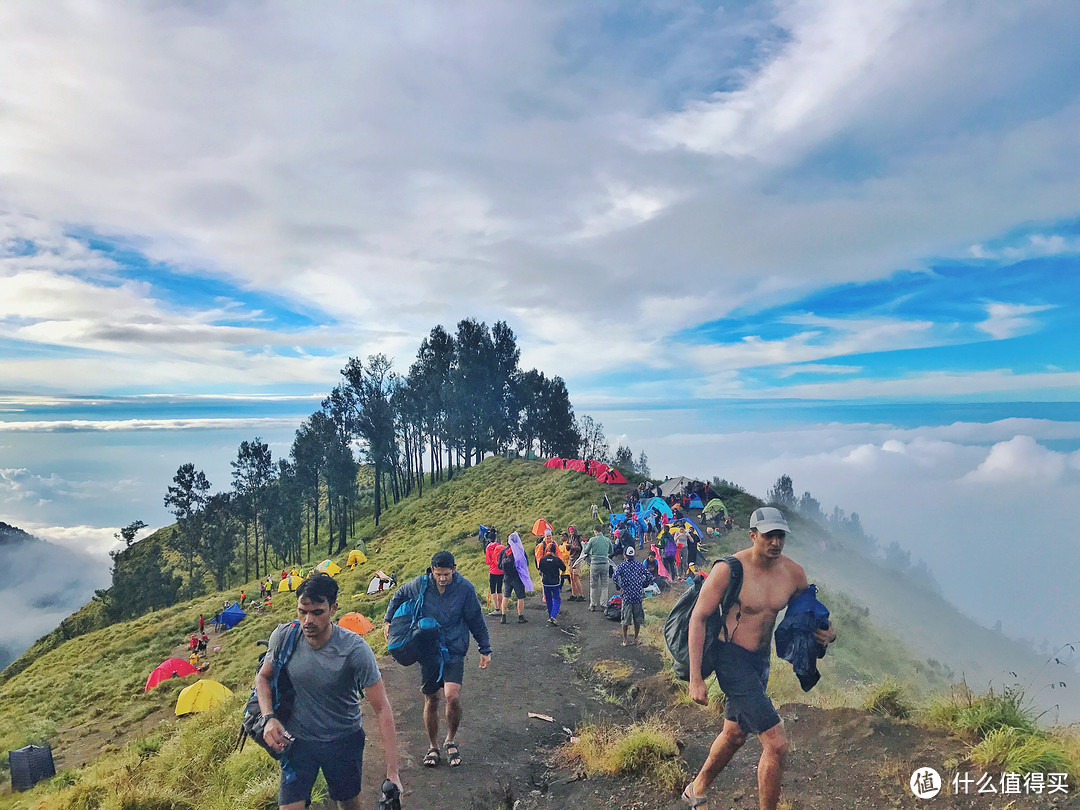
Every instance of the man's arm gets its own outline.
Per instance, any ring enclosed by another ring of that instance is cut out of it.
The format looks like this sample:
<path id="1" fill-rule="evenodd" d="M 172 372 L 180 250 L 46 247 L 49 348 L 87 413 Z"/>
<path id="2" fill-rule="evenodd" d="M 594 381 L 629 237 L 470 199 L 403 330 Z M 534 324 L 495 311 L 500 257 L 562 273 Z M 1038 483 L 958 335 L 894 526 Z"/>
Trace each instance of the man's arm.
<path id="1" fill-rule="evenodd" d="M 255 683 L 257 695 L 261 716 L 273 715 L 273 705 L 271 685 L 271 680 L 274 674 L 274 666 L 269 655 L 264 660 L 257 673 Z M 264 723 L 263 740 L 273 749 L 280 752 L 284 749 L 288 741 L 282 724 L 276 717 L 272 717 Z"/>
<path id="2" fill-rule="evenodd" d="M 386 692 L 384 681 L 380 679 L 366 688 L 365 694 L 375 713 L 381 735 L 386 766 L 386 778 L 396 784 L 400 790 L 404 788 L 400 777 L 397 732 L 392 710 Z"/>
<path id="3" fill-rule="evenodd" d="M 490 638 L 486 622 L 484 618 L 480 601 L 474 589 L 472 589 L 471 597 L 467 596 L 465 600 L 464 613 L 464 619 L 471 633 L 476 640 L 481 657 L 480 668 L 485 668 L 490 660 L 491 653 Z"/>
<path id="4" fill-rule="evenodd" d="M 730 580 L 730 567 L 721 560 L 714 564 L 711 574 L 705 580 L 690 618 L 688 644 L 690 675 L 689 690 L 691 698 L 696 702 L 703 705 L 708 705 L 708 695 L 701 672 L 707 622 L 710 616 L 719 608 L 722 597 Z"/>

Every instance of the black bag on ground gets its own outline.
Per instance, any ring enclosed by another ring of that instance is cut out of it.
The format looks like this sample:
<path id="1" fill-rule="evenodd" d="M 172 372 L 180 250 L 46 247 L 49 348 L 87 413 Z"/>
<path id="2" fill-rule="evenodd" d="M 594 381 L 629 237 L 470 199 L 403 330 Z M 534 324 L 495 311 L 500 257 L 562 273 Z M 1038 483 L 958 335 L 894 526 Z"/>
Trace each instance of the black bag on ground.
<path id="1" fill-rule="evenodd" d="M 295 692 L 285 668 L 294 651 L 301 633 L 299 621 L 294 621 L 289 624 L 288 633 L 282 646 L 271 682 L 272 707 L 275 716 L 283 724 L 287 723 L 291 715 L 295 698 Z M 255 687 L 253 687 L 248 700 L 244 707 L 241 727 L 236 746 L 237 751 L 242 750 L 248 736 L 277 760 L 281 754 L 268 746 L 263 738 L 265 727 Z M 266 652 L 260 656 L 257 670 L 261 668 Z"/>
<path id="2" fill-rule="evenodd" d="M 619 595 L 614 595 L 609 599 L 604 611 L 604 615 L 606 619 L 617 621 L 621 621 L 622 609 L 622 597 Z"/>
<path id="3" fill-rule="evenodd" d="M 705 579 L 701 574 L 694 576 L 691 586 L 684 592 L 670 612 L 664 626 L 665 643 L 674 660 L 673 671 L 680 680 L 690 681 L 689 630 L 690 619 Z M 742 563 L 735 556 L 727 556 L 721 559 L 730 567 L 730 579 L 719 608 L 707 619 L 702 656 L 702 677 L 707 678 L 713 671 L 713 659 L 711 651 L 721 632 L 726 632 L 725 618 L 732 605 L 738 600 L 743 577 Z"/>
<path id="4" fill-rule="evenodd" d="M 21 791 L 29 789 L 42 780 L 55 776 L 55 767 L 51 747 L 47 745 L 42 746 L 31 745 L 8 752 L 10 773 L 12 790 Z"/>

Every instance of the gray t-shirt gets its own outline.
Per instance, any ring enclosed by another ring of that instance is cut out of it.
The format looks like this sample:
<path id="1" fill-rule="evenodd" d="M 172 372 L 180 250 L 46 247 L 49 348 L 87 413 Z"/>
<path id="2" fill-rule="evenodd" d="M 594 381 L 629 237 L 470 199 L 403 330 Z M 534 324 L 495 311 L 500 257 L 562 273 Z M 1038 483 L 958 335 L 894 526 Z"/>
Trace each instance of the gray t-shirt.
<path id="1" fill-rule="evenodd" d="M 328 644 L 317 650 L 301 635 L 285 669 L 297 693 L 292 714 L 285 727 L 295 738 L 315 742 L 328 742 L 353 733 L 362 728 L 362 715 L 360 707 L 360 691 L 380 681 L 381 675 L 374 654 L 366 641 L 358 635 L 334 624 Z M 267 657 L 276 663 L 278 653 L 287 635 L 288 624 L 279 627 L 271 634 Z"/>

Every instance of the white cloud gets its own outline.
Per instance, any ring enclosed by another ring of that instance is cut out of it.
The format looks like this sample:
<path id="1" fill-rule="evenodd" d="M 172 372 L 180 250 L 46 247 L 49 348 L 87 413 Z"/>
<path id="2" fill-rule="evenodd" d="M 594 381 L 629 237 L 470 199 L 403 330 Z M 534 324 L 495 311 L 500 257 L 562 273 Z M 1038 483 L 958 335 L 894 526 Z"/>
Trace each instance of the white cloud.
<path id="1" fill-rule="evenodd" d="M 964 477 L 966 481 L 1004 483 L 1012 481 L 1037 482 L 1055 482 L 1061 479 L 1067 468 L 1067 459 L 1065 455 L 1048 449 L 1039 444 L 1030 436 L 1018 435 L 1007 441 L 995 443 L 985 460 L 973 471 Z"/>
<path id="2" fill-rule="evenodd" d="M 1010 338 L 1033 331 L 1037 328 L 1037 320 L 1026 316 L 1053 309 L 1055 305 L 1026 305 L 991 302 L 986 305 L 988 318 L 975 326 L 998 340 Z"/>
<path id="3" fill-rule="evenodd" d="M 54 420 L 0 421 L 0 432 L 87 432 L 170 431 L 205 430 L 256 430 L 298 427 L 300 419 L 285 417 L 217 417 L 213 418 L 134 419 L 116 420 Z"/>

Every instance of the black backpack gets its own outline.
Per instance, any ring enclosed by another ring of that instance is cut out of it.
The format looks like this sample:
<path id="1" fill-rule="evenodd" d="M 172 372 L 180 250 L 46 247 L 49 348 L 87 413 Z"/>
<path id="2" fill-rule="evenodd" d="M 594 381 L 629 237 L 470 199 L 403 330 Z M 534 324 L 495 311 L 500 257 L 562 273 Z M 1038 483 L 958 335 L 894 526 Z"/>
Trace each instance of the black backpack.
<path id="1" fill-rule="evenodd" d="M 515 577 L 519 576 L 516 569 L 515 557 L 512 549 L 508 546 L 500 554 L 498 562 L 498 566 L 505 576 Z"/>
<path id="2" fill-rule="evenodd" d="M 705 578 L 699 574 L 693 578 L 691 586 L 684 592 L 670 612 L 664 626 L 665 644 L 674 659 L 673 670 L 678 679 L 686 681 L 690 680 L 689 641 L 689 622 Z M 718 609 L 707 620 L 702 656 L 702 677 L 707 679 L 714 669 L 712 649 L 722 631 L 726 635 L 726 616 L 732 605 L 738 601 L 743 577 L 743 566 L 735 556 L 727 556 L 721 559 L 730 567 L 730 579 Z"/>

